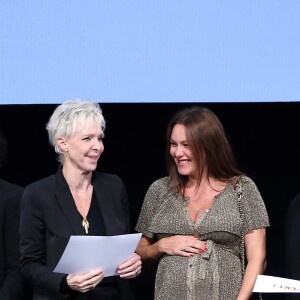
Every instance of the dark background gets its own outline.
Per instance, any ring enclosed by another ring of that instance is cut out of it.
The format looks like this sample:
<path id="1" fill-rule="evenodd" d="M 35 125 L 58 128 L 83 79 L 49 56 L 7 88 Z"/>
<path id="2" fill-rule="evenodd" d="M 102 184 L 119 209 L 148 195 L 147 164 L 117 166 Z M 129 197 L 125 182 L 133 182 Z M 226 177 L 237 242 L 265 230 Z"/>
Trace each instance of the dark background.
<path id="1" fill-rule="evenodd" d="M 300 191 L 300 165 L 298 137 L 300 133 L 299 117 L 300 103 L 205 103 L 200 105 L 210 108 L 217 114 L 224 126 L 236 156 L 240 169 L 253 179 L 257 185 L 264 199 L 270 217 L 271 227 L 268 231 L 267 242 L 267 252 L 268 266 L 265 274 L 274 276 L 287 277 L 285 266 L 285 241 L 286 237 L 285 232 L 286 214 L 289 203 Z M 155 180 L 166 175 L 164 159 L 165 153 L 165 135 L 167 124 L 171 116 L 179 109 L 196 104 L 160 104 L 124 104 L 114 103 L 101 105 L 107 123 L 106 136 L 104 141 L 105 149 L 98 166 L 99 170 L 120 175 L 127 187 L 131 209 L 131 221 L 133 229 L 137 220 L 145 192 L 151 183 Z M 56 105 L 10 105 L 0 106 L 0 128 L 8 140 L 8 161 L 1 171 L 1 178 L 24 187 L 28 184 L 56 172 L 58 167 L 54 150 L 49 144 L 45 126 Z M 139 299 L 152 299 L 153 284 L 155 267 L 145 267 L 142 274 L 132 282 Z M 284 295 L 278 294 L 270 295 L 266 294 L 263 299 L 284 299 Z"/>

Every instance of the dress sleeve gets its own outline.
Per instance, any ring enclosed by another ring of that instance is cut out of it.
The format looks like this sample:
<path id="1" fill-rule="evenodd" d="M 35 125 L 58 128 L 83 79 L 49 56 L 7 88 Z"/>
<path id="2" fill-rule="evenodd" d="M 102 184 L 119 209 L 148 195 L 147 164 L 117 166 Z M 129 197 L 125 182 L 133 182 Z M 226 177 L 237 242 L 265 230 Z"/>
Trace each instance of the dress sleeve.
<path id="1" fill-rule="evenodd" d="M 264 228 L 270 226 L 267 211 L 264 202 L 258 189 L 253 181 L 249 177 L 244 176 L 242 181 L 242 208 L 244 216 L 244 232 L 247 233 L 255 229 Z"/>
<path id="2" fill-rule="evenodd" d="M 140 232 L 145 236 L 149 238 L 154 238 L 155 234 L 149 230 L 153 221 L 155 215 L 156 215 L 159 202 L 159 200 L 161 197 L 161 191 L 160 184 L 159 180 L 153 183 L 149 188 L 145 196 L 144 200 L 138 220 L 136 227 L 136 231 Z"/>

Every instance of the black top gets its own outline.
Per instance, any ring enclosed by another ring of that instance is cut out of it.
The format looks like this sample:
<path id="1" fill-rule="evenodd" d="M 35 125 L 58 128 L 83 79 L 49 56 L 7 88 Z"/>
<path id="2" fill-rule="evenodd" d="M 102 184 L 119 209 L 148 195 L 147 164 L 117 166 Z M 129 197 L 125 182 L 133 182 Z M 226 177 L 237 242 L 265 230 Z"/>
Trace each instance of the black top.
<path id="1" fill-rule="evenodd" d="M 104 222 L 103 217 L 98 204 L 97 201 L 95 193 L 93 192 L 91 203 L 89 211 L 87 215 L 87 219 L 89 223 L 88 235 L 95 236 L 105 236 L 107 235 Z M 80 213 L 78 211 L 79 221 L 80 222 L 82 221 L 82 217 Z"/>
<path id="2" fill-rule="evenodd" d="M 98 204 L 97 201 L 95 193 L 93 193 L 90 208 L 87 217 L 88 223 L 89 221 L 89 226 L 88 235 L 95 236 L 107 236 L 105 226 L 103 219 L 103 217 Z M 102 280 L 98 286 L 111 285 L 111 284 L 116 285 L 115 276 L 109 276 L 111 277 L 106 277 Z M 94 291 L 91 292 L 94 292 L 97 290 L 97 286 Z M 79 214 L 81 219 L 83 217 Z"/>
<path id="3" fill-rule="evenodd" d="M 119 291 L 117 285 L 116 281 L 115 276 L 109 276 L 111 277 L 106 277 L 92 290 L 87 293 L 88 300 L 100 300 L 98 299 L 116 300 L 120 299 Z M 90 207 L 86 218 L 88 219 L 89 225 L 88 233 L 85 235 L 94 236 L 105 236 L 107 235 L 103 218 L 102 214 L 99 207 L 95 193 L 93 191 Z M 68 285 L 66 279 L 67 275 L 62 285 L 62 291 L 70 293 L 75 295 L 79 293 L 71 290 Z M 82 222 L 82 216 L 77 210 L 78 214 L 78 222 Z M 78 210 L 77 209 L 74 201 L 74 209 Z"/>

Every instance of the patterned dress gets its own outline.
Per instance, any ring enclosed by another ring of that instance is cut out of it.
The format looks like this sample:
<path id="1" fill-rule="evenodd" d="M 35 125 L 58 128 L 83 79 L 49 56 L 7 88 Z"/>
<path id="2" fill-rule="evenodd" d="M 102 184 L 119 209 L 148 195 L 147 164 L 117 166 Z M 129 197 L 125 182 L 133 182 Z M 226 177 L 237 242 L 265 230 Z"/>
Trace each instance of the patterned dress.
<path id="1" fill-rule="evenodd" d="M 188 198 L 184 199 L 181 195 L 173 191 L 169 184 L 169 177 L 165 177 L 154 182 L 147 192 L 136 228 L 137 231 L 150 238 L 160 239 L 175 235 L 194 235 L 207 242 L 208 251 L 189 257 L 170 255 L 165 254 L 160 258 L 156 276 L 155 291 L 155 300 L 236 300 L 242 281 L 242 269 L 240 259 L 240 247 L 242 228 L 242 224 L 245 234 L 251 230 L 270 226 L 265 206 L 260 194 L 254 182 L 248 176 L 241 176 L 240 181 L 242 192 L 242 209 L 244 217 L 242 222 L 238 203 L 237 192 L 233 183 L 229 183 L 223 191 L 215 197 L 212 207 L 204 212 L 195 223 L 190 219 L 188 208 Z"/>

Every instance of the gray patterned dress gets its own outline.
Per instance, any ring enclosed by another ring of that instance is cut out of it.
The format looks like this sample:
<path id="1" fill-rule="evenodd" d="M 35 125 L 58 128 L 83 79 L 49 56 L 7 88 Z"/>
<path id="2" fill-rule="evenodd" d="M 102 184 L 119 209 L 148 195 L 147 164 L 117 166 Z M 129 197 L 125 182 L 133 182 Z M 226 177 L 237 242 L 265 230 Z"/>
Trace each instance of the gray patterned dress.
<path id="1" fill-rule="evenodd" d="M 242 271 L 240 259 L 240 246 L 242 227 L 242 223 L 238 205 L 237 193 L 233 184 L 229 183 L 223 191 L 215 197 L 212 207 L 200 216 L 195 224 L 191 221 L 188 210 L 188 198 L 184 200 L 181 195 L 169 189 L 169 178 L 165 177 L 154 182 L 147 192 L 136 228 L 137 231 L 150 238 L 160 239 L 175 235 L 193 235 L 207 241 L 208 251 L 189 257 L 164 255 L 160 258 L 156 276 L 155 291 L 155 300 L 235 300 L 240 288 L 242 279 Z M 260 194 L 255 184 L 249 177 L 241 176 L 240 182 L 242 189 L 242 208 L 244 216 L 243 226 L 246 233 L 254 229 L 268 227 L 269 223 L 267 212 Z"/>

